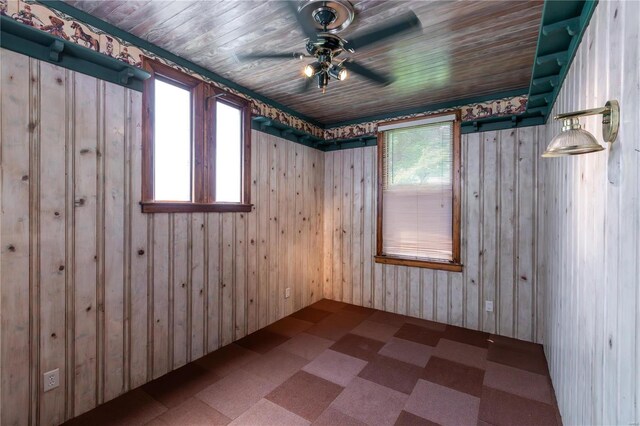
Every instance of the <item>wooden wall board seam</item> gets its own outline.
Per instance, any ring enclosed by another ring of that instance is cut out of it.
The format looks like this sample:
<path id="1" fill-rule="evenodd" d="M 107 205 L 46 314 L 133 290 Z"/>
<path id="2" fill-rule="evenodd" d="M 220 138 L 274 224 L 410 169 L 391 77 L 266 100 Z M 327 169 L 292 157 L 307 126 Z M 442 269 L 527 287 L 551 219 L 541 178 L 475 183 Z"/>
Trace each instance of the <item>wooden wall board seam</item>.
<path id="1" fill-rule="evenodd" d="M 502 226 L 503 222 L 500 219 L 502 211 L 502 192 L 500 187 L 502 182 L 502 133 L 498 133 L 496 140 L 497 157 L 496 166 L 497 179 L 495 181 L 495 192 L 497 195 L 497 203 L 495 213 L 495 228 L 497 231 L 495 234 L 495 248 L 500 247 L 502 234 Z M 496 256 L 494 294 L 494 311 L 493 313 L 494 325 L 492 329 L 496 334 L 501 334 L 501 326 L 500 321 L 502 310 L 499 302 L 501 299 L 501 277 L 500 258 Z"/>
<path id="2" fill-rule="evenodd" d="M 42 137 L 41 127 L 40 93 L 40 62 L 29 58 L 29 64 L 31 80 L 29 84 L 29 99 L 30 103 L 29 114 L 29 123 L 33 125 L 34 130 L 29 135 L 30 170 L 29 175 L 30 182 L 29 223 L 30 234 L 29 239 L 29 249 L 31 264 L 29 269 L 30 295 L 30 339 L 31 343 L 30 358 L 31 372 L 30 383 L 31 405 L 29 411 L 29 424 L 37 424 L 40 413 L 40 320 L 41 290 L 39 278 L 40 272 L 40 259 L 41 255 L 40 246 L 40 167 L 41 163 L 40 154 L 40 148 Z"/>
<path id="3" fill-rule="evenodd" d="M 104 284 L 105 270 L 104 254 L 105 250 L 104 244 L 105 238 L 105 220 L 104 216 L 105 204 L 105 185 L 104 181 L 105 173 L 105 167 L 104 163 L 105 155 L 105 116 L 105 82 L 99 82 L 98 103 L 98 134 L 97 153 L 96 157 L 98 174 L 96 178 L 98 182 L 97 189 L 97 209 L 98 213 L 97 218 L 97 282 L 97 307 L 98 311 L 97 334 L 98 373 L 96 391 L 97 389 L 97 404 L 104 403 L 104 390 L 105 376 L 104 365 L 105 361 L 104 352 L 105 342 L 104 344 L 105 334 L 104 327 L 105 323 L 104 312 L 105 288 Z"/>
<path id="4" fill-rule="evenodd" d="M 514 175 L 513 194 L 513 209 L 514 213 L 513 230 L 513 251 L 515 254 L 512 259 L 512 275 L 511 279 L 512 287 L 512 314 L 511 312 L 512 323 L 511 327 L 514 336 L 518 336 L 518 328 L 519 296 L 519 281 L 518 277 L 520 253 L 519 248 L 519 222 L 520 224 L 519 195 L 520 149 L 519 139 L 514 141 L 514 148 L 515 154 L 513 158 Z"/>
<path id="5" fill-rule="evenodd" d="M 123 171 L 124 175 L 123 197 L 124 199 L 122 212 L 124 220 L 123 257 L 123 305 L 124 309 L 123 316 L 124 320 L 123 329 L 123 390 L 129 390 L 131 381 L 130 378 L 131 361 L 130 357 L 131 349 L 131 224 L 129 212 L 130 210 L 129 206 L 131 202 L 129 188 L 131 184 L 131 141 L 130 137 L 131 117 L 131 92 L 125 89 L 124 94 L 124 103 L 123 107 L 125 119 L 125 127 L 123 135 L 124 139 L 124 167 Z"/>
<path id="6" fill-rule="evenodd" d="M 74 100 L 75 74 L 67 70 L 65 74 L 65 116 L 66 120 L 65 135 L 65 175 L 66 179 L 65 186 L 65 265 L 66 269 L 65 280 L 65 370 L 65 417 L 70 417 L 74 411 L 74 389 L 75 353 L 73 345 L 75 335 L 72 317 L 75 310 L 74 296 L 75 290 L 75 278 L 73 264 L 75 256 L 75 251 L 73 234 L 75 229 L 74 194 L 74 185 L 75 173 L 74 154 L 76 145 L 74 128 L 75 118 L 75 104 Z"/>
<path id="7" fill-rule="evenodd" d="M 154 247 L 154 237 L 155 233 L 154 228 L 154 215 L 151 215 L 148 220 L 147 225 L 147 256 L 148 260 L 147 265 L 147 308 L 148 312 L 147 319 L 147 380 L 151 380 L 154 375 L 154 341 L 153 337 L 154 333 L 155 311 L 154 306 L 154 284 L 153 286 L 154 273 L 153 262 L 155 258 Z"/>

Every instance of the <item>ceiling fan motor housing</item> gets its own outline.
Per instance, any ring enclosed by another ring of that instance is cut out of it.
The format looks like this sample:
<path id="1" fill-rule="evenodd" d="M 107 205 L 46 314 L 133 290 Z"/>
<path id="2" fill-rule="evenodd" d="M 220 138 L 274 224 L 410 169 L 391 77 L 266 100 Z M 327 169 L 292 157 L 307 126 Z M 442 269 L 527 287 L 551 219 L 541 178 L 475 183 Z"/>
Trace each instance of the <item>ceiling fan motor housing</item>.
<path id="1" fill-rule="evenodd" d="M 323 29 L 327 28 L 331 24 L 337 19 L 337 12 L 333 9 L 324 5 L 313 11 L 312 15 L 315 21 L 322 26 Z"/>
<path id="2" fill-rule="evenodd" d="M 355 10 L 352 4 L 347 0 L 304 0 L 298 7 L 298 12 L 303 20 L 305 20 L 315 27 L 317 31 L 329 33 L 337 33 L 343 30 L 349 26 L 355 17 Z"/>

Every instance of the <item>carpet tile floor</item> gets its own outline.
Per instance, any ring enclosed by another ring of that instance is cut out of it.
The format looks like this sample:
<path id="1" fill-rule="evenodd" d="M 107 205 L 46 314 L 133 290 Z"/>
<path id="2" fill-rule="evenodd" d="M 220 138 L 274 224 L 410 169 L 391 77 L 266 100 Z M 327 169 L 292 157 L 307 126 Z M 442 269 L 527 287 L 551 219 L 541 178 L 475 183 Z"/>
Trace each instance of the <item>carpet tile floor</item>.
<path id="1" fill-rule="evenodd" d="M 466 425 L 560 425 L 561 421 L 543 351 L 540 345 L 462 328 L 346 304 L 325 299 L 219 350 L 113 400 L 67 423 L 71 425 L 174 425 L 178 426 L 215 425 Z"/>

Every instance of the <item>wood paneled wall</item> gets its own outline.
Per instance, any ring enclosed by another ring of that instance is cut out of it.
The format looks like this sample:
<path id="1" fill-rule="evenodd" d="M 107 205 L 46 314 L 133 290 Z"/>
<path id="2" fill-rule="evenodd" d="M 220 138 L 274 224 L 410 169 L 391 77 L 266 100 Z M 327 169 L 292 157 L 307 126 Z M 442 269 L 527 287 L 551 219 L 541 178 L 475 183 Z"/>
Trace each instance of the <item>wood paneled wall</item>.
<path id="1" fill-rule="evenodd" d="M 462 135 L 463 190 L 462 195 L 462 260 L 465 271 L 457 273 L 374 263 L 372 257 L 375 252 L 376 192 L 376 147 L 329 152 L 325 156 L 324 230 L 325 234 L 324 297 L 365 306 L 533 341 L 541 340 L 537 314 L 541 295 L 536 272 L 537 254 L 537 203 L 538 127 Z M 485 300 L 494 301 L 494 312 L 486 312 L 483 305 Z"/>
<path id="2" fill-rule="evenodd" d="M 554 114 L 603 106 L 608 99 L 620 101 L 622 121 L 618 138 L 606 151 L 581 156 L 542 160 L 544 210 L 541 214 L 541 244 L 544 258 L 540 281 L 545 285 L 545 349 L 564 424 L 638 424 L 640 420 L 640 121 L 640 41 L 639 37 L 640 3 L 636 1 L 601 1 L 595 11 L 554 107 Z M 581 118 L 581 123 L 602 143 L 601 116 Z M 549 121 L 541 148 L 560 131 L 560 123 Z"/>
<path id="3" fill-rule="evenodd" d="M 57 424 L 239 338 L 321 298 L 322 250 L 323 152 L 261 133 L 252 133 L 252 199 L 255 211 L 247 214 L 144 214 L 140 213 L 141 94 L 2 49 L 2 96 L 0 256 L 1 376 L 1 425 Z M 60 368 L 60 388 L 42 393 L 43 372 Z M 284 299 L 285 287 L 291 287 L 291 298 Z"/>

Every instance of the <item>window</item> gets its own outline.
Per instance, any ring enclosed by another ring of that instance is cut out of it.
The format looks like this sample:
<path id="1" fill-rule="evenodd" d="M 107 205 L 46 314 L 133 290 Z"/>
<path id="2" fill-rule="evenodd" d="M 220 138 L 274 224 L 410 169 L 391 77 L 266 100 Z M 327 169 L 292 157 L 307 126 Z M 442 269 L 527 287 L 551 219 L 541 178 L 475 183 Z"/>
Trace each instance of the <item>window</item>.
<path id="1" fill-rule="evenodd" d="M 381 123 L 378 127 L 378 187 L 377 262 L 458 271 L 462 270 L 460 263 L 460 125 L 459 112 L 449 112 L 415 119 Z"/>
<path id="2" fill-rule="evenodd" d="M 142 206 L 143 212 L 205 212 L 209 211 L 228 212 L 251 211 L 250 196 L 250 110 L 248 101 L 229 93 L 220 90 L 202 81 L 156 61 L 144 58 L 143 65 L 153 76 L 144 83 L 143 104 L 143 195 Z"/>

